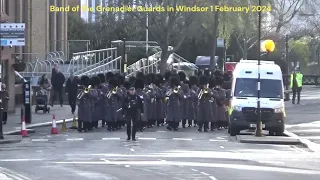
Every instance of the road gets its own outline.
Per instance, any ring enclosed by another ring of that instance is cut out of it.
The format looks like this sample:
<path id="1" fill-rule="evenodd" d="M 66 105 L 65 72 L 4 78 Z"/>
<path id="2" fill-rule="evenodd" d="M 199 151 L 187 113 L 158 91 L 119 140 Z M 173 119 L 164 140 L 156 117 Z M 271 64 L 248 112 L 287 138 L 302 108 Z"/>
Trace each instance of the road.
<path id="1" fill-rule="evenodd" d="M 242 180 L 265 180 L 275 177 L 279 180 L 285 180 L 289 179 L 298 180 L 303 179 L 318 180 L 320 173 L 319 163 L 320 159 L 319 155 L 299 146 L 242 144 L 237 142 L 233 137 L 229 137 L 226 130 L 205 133 L 196 131 L 196 127 L 181 129 L 177 132 L 167 132 L 164 127 L 155 127 L 143 132 L 138 132 L 138 142 L 126 141 L 125 129 L 114 132 L 108 132 L 105 127 L 86 133 L 78 133 L 75 129 L 56 135 L 50 135 L 50 127 L 38 128 L 36 133 L 25 139 L 19 144 L 0 146 L 1 153 L 0 158 L 0 174 L 18 176 L 22 179 L 43 180 L 57 179 L 62 180 L 80 179 L 133 180 L 151 179 L 158 180 L 166 179 L 179 180 L 192 180 L 197 179 L 202 180 Z"/>

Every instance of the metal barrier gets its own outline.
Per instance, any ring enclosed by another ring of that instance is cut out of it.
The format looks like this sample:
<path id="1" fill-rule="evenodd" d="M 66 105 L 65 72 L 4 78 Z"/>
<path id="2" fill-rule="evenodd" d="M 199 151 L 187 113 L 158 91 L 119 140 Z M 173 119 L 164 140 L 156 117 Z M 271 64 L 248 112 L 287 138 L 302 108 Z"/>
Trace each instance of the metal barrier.
<path id="1" fill-rule="evenodd" d="M 73 52 L 73 57 L 70 62 L 67 72 L 75 72 L 85 68 L 89 66 L 92 68 L 95 68 L 92 65 L 99 63 L 99 62 L 104 60 L 108 57 L 111 57 L 110 61 L 116 58 L 117 58 L 117 48 L 107 48 L 109 49 L 104 49 L 89 51 L 74 53 Z"/>
<path id="2" fill-rule="evenodd" d="M 303 85 L 320 85 L 320 76 L 318 75 L 304 75 L 303 78 Z M 284 75 L 283 76 L 283 82 L 285 86 L 288 85 L 290 85 L 290 77 L 291 75 L 286 74 Z"/>
<path id="3" fill-rule="evenodd" d="M 88 66 L 84 68 L 74 72 L 74 75 L 78 75 L 90 70 L 101 65 L 108 63 L 111 59 L 113 57 L 109 56 L 111 57 L 108 57 L 99 62 L 92 65 Z"/>
<path id="4" fill-rule="evenodd" d="M 91 69 L 92 70 L 90 70 L 78 75 L 78 76 L 82 76 L 85 75 L 90 76 L 97 75 L 101 73 L 105 74 L 107 72 L 122 72 L 121 65 L 120 67 L 118 70 L 118 63 L 120 66 L 122 63 L 122 57 L 120 56 L 116 58 L 107 63 Z"/>
<path id="5" fill-rule="evenodd" d="M 143 70 L 143 72 L 148 72 L 148 71 L 147 67 L 151 67 L 155 65 L 155 62 L 158 62 L 160 57 L 161 57 L 161 51 L 160 51 L 148 57 L 148 60 L 147 58 L 143 58 L 134 63 L 127 67 L 127 70 L 129 75 L 135 73 L 137 71 Z M 149 60 L 149 65 L 148 63 Z M 151 60 L 151 65 L 150 63 Z"/>

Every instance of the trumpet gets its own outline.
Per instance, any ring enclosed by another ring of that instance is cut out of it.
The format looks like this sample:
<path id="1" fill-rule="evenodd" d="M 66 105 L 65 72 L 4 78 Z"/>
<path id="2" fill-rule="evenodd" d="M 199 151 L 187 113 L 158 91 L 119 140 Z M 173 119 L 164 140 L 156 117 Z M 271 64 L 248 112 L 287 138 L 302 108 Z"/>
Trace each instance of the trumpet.
<path id="1" fill-rule="evenodd" d="M 203 89 L 201 89 L 198 95 L 198 99 L 201 99 L 204 92 Z"/>
<path id="2" fill-rule="evenodd" d="M 166 93 L 167 98 L 168 97 L 172 95 L 173 90 L 171 89 L 169 89 Z"/>
<path id="3" fill-rule="evenodd" d="M 81 99 L 83 96 L 84 95 L 88 93 L 89 93 L 90 89 L 91 89 L 91 85 L 90 84 L 87 88 L 83 88 L 85 89 L 81 91 L 77 96 L 78 99 Z"/>

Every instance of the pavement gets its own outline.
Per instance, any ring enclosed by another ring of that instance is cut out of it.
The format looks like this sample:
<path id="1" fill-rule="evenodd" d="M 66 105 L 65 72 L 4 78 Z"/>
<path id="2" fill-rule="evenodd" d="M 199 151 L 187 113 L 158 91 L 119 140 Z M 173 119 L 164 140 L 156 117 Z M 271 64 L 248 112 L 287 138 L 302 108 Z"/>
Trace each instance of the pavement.
<path id="1" fill-rule="evenodd" d="M 55 107 L 50 107 L 50 113 L 44 113 L 46 114 L 41 113 L 41 112 L 37 114 L 34 112 L 35 106 L 32 106 L 32 119 L 31 123 L 26 125 L 27 129 L 30 129 L 43 126 L 50 126 L 52 121 L 53 115 L 55 115 L 58 124 L 63 122 L 60 120 L 66 119 L 67 122 L 72 121 L 73 114 L 72 116 L 71 111 L 71 110 L 69 106 L 64 105 L 66 106 L 61 107 L 57 105 L 53 106 Z M 3 125 L 3 133 L 7 135 L 19 133 L 21 129 L 21 119 L 20 108 L 16 108 L 16 110 L 14 114 L 8 114 L 8 117 L 7 124 Z"/>

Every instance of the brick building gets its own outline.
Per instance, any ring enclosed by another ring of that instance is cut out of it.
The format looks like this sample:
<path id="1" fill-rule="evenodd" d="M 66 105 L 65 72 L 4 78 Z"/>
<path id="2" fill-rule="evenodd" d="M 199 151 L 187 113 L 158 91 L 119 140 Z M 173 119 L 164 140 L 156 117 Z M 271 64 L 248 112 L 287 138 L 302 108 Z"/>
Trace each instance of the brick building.
<path id="1" fill-rule="evenodd" d="M 7 84 L 10 95 L 9 107 L 9 111 L 13 111 L 15 104 L 15 87 L 14 83 L 15 79 L 14 71 L 12 65 L 14 62 L 13 54 L 18 54 L 23 53 L 25 54 L 20 56 L 26 61 L 35 61 L 34 56 L 28 56 L 27 53 L 39 53 L 38 60 L 45 60 L 48 52 L 62 51 L 66 54 L 67 44 L 67 13 L 63 12 L 49 12 L 49 5 L 62 6 L 68 6 L 68 0 L 0 0 L 1 18 L 2 23 L 26 23 L 25 40 L 25 47 L 1 47 L 1 54 L 0 52 L 1 61 L 4 66 L 4 83 Z"/>

